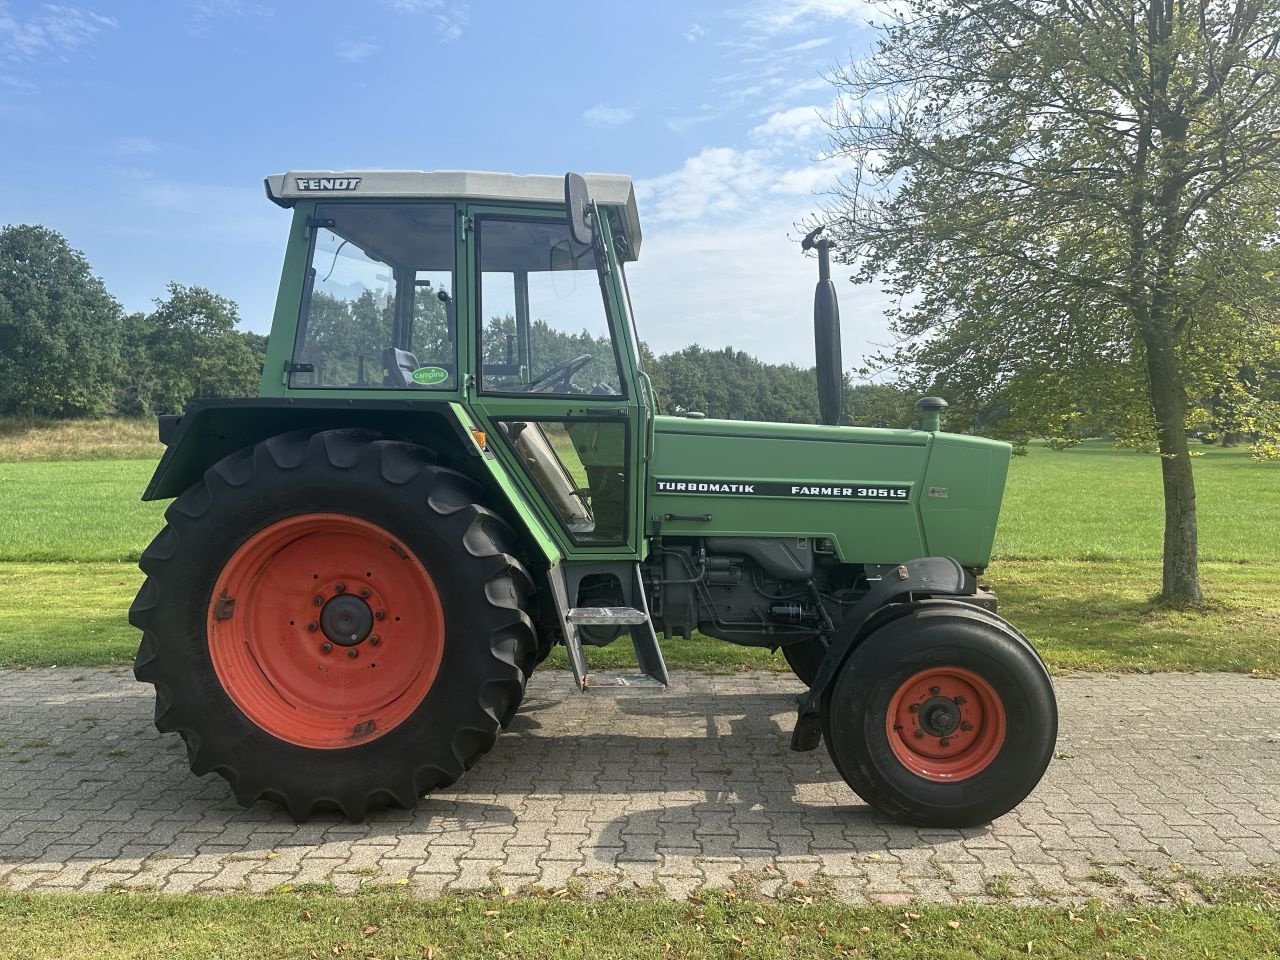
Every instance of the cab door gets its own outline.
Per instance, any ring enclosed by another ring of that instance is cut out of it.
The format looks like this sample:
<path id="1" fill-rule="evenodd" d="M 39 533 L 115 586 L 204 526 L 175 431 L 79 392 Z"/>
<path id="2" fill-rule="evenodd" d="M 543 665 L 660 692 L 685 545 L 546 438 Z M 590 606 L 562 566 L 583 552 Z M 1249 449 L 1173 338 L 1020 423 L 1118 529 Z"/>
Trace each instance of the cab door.
<path id="1" fill-rule="evenodd" d="M 473 324 L 471 371 L 466 388 L 468 401 L 485 427 L 491 446 L 544 519 L 567 558 L 607 560 L 638 558 L 641 547 L 641 465 L 644 443 L 639 386 L 615 264 L 610 261 L 607 223 L 595 245 L 574 242 L 563 209 L 473 205 L 464 211 Z"/>

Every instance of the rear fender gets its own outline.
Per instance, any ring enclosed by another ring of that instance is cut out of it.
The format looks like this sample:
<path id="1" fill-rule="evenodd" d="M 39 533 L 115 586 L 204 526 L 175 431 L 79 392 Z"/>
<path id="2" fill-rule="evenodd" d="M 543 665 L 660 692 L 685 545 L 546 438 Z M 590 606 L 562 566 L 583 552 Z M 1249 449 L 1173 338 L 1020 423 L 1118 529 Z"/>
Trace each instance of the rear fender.
<path id="1" fill-rule="evenodd" d="M 281 433 L 350 429 L 361 429 L 431 448 L 450 466 L 467 474 L 493 493 L 510 520 L 528 539 L 531 545 L 549 564 L 559 560 L 559 550 L 485 443 L 462 407 L 445 400 L 397 399 L 249 398 L 194 400 L 181 417 L 160 417 L 160 438 L 167 448 L 141 499 L 156 500 L 175 497 L 201 478 L 207 469 L 229 454 Z"/>
<path id="2" fill-rule="evenodd" d="M 917 594 L 929 597 L 973 596 L 977 591 L 976 579 L 951 557 L 928 557 L 910 561 L 887 573 L 854 607 L 834 634 L 810 690 L 800 701 L 798 718 L 791 744 L 793 750 L 804 751 L 815 749 L 820 742 L 822 709 L 827 693 L 841 666 L 854 647 L 892 615 L 894 606 L 910 609 L 909 605 L 900 602 Z"/>

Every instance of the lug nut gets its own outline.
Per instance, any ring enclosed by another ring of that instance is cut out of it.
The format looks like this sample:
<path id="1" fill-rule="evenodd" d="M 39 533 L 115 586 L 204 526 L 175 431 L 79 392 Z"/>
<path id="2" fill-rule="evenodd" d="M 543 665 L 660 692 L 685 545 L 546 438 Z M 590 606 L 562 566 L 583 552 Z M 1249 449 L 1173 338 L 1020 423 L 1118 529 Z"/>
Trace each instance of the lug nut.
<path id="1" fill-rule="evenodd" d="M 954 697 L 954 703 L 958 706 L 962 706 L 967 702 L 965 697 L 961 696 Z"/>
<path id="2" fill-rule="evenodd" d="M 935 696 L 940 694 L 940 687 L 934 686 L 929 689 L 930 694 Z"/>
<path id="3" fill-rule="evenodd" d="M 360 591 L 360 595 L 362 598 L 366 598 L 370 596 L 371 591 L 367 588 L 362 588 Z"/>
<path id="4" fill-rule="evenodd" d="M 326 654 L 332 652 L 332 644 L 328 642 L 324 642 L 321 647 L 321 651 Z"/>
<path id="5" fill-rule="evenodd" d="M 914 713 L 918 712 L 919 708 L 918 704 L 912 703 L 909 708 L 910 712 Z"/>
<path id="6" fill-rule="evenodd" d="M 961 723 L 960 729 L 967 732 L 973 730 L 973 726 L 970 722 L 966 721 Z"/>
<path id="7" fill-rule="evenodd" d="M 385 611 L 380 609 L 375 611 L 374 615 L 375 619 L 382 620 L 385 616 Z"/>
<path id="8" fill-rule="evenodd" d="M 314 632 L 318 629 L 318 623 L 314 621 L 310 621 L 308 624 L 307 630 Z"/>
<path id="9" fill-rule="evenodd" d="M 340 582 L 335 585 L 335 591 L 338 593 L 343 593 L 346 589 L 346 585 Z"/>
<path id="10" fill-rule="evenodd" d="M 375 645 L 379 644 L 380 640 L 379 636 L 375 634 L 369 637 L 369 642 L 371 645 Z"/>
<path id="11" fill-rule="evenodd" d="M 315 596 L 312 603 L 316 606 L 322 606 L 324 603 L 324 598 L 321 596 Z"/>
<path id="12" fill-rule="evenodd" d="M 950 744 L 950 738 L 944 737 L 940 739 L 940 745 L 943 747 L 948 747 Z"/>
<path id="13" fill-rule="evenodd" d="M 355 649 L 349 649 L 346 656 L 350 659 L 355 659 L 358 655 L 358 651 Z"/>
<path id="14" fill-rule="evenodd" d="M 918 739 L 923 739 L 924 735 L 923 731 L 917 728 L 914 735 Z"/>

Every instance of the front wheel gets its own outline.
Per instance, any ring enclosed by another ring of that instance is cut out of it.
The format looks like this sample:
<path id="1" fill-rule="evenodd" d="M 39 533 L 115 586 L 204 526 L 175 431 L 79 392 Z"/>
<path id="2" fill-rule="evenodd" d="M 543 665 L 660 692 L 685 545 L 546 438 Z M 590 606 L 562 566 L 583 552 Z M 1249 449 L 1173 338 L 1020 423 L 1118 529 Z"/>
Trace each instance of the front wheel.
<path id="1" fill-rule="evenodd" d="M 1049 764 L 1056 740 L 1057 708 L 1051 682 L 1043 663 L 1028 642 L 1000 617 L 963 603 L 936 602 L 926 603 L 874 631 L 850 655 L 835 678 L 827 703 L 824 736 L 831 758 L 849 786 L 871 805 L 894 818 L 922 826 L 966 827 L 988 822 L 1010 811 L 1034 789 Z"/>

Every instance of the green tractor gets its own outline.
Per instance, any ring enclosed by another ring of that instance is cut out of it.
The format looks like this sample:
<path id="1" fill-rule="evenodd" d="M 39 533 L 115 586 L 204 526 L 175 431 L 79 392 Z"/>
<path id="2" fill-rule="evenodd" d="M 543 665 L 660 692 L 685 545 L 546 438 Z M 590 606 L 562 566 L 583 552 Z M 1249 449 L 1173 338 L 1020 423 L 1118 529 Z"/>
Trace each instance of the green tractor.
<path id="1" fill-rule="evenodd" d="M 299 819 L 332 808 L 357 821 L 378 806 L 412 807 L 427 791 L 453 783 L 490 748 L 517 711 L 530 673 L 560 643 L 581 690 L 669 684 L 659 640 L 705 636 L 781 652 L 808 690 L 799 697 L 792 749 L 826 747 L 847 785 L 879 811 L 914 824 L 957 827 L 983 823 L 1014 808 L 1039 782 L 1056 743 L 1057 709 L 1047 670 L 1027 639 L 995 613 L 995 597 L 977 581 L 988 563 L 1011 452 L 1008 444 L 940 431 L 941 400 L 921 400 L 919 431 L 841 427 L 838 318 L 825 241 L 805 238 L 821 254 L 815 313 L 823 425 L 793 425 L 661 415 L 641 361 L 624 268 L 640 254 L 641 233 L 631 178 L 613 175 L 550 177 L 468 172 L 295 172 L 266 178 L 268 198 L 294 212 L 259 398 L 199 400 L 159 425 L 166 450 L 143 499 L 173 498 L 162 530 L 140 559 L 147 578 L 129 613 L 143 633 L 134 674 L 155 687 L 157 728 L 182 734 L 193 772 L 224 775 L 241 803 L 274 799 Z M 634 677 L 590 672 L 588 651 L 628 636 L 637 657 Z"/>

